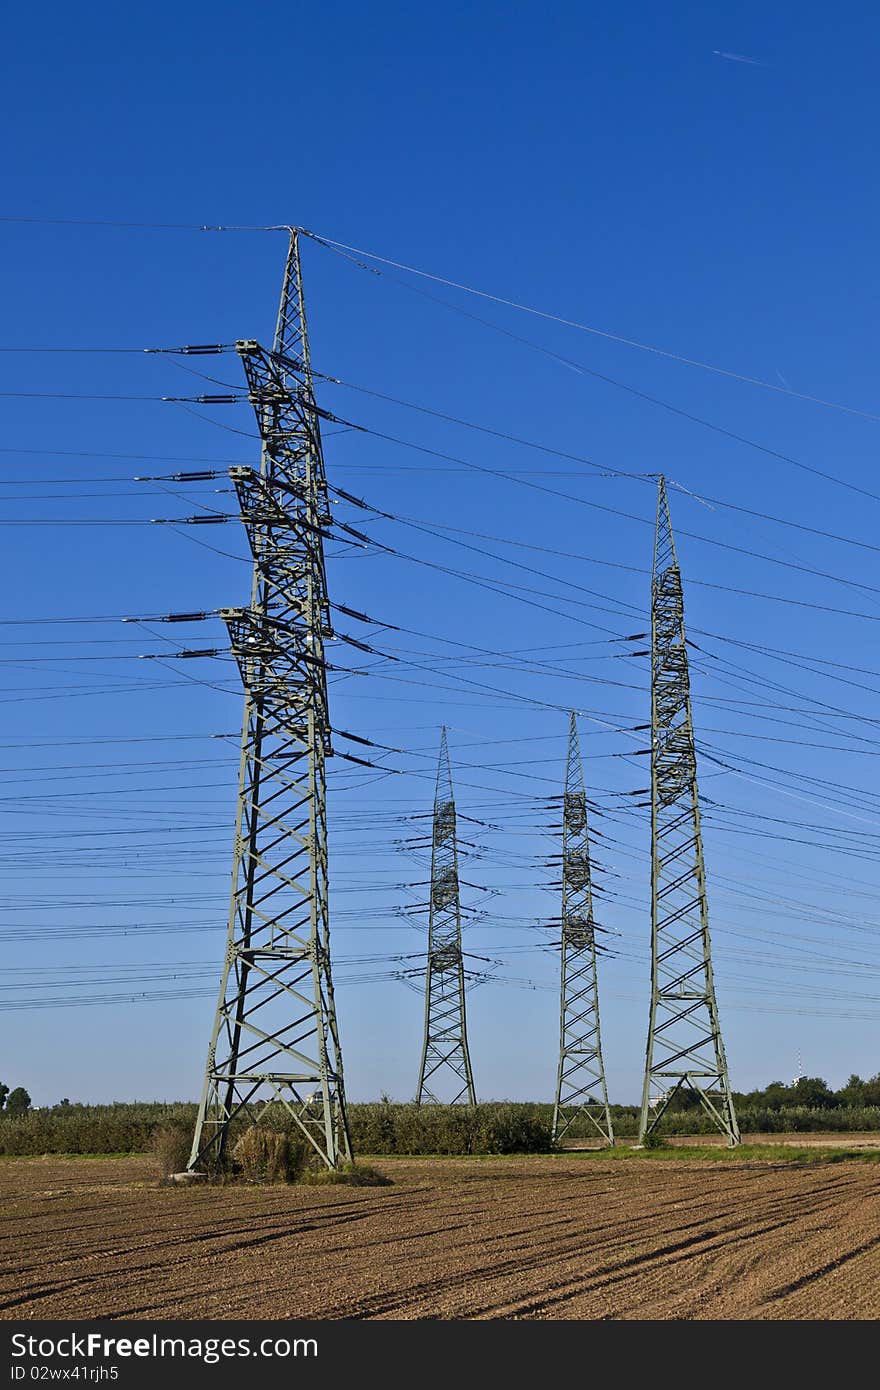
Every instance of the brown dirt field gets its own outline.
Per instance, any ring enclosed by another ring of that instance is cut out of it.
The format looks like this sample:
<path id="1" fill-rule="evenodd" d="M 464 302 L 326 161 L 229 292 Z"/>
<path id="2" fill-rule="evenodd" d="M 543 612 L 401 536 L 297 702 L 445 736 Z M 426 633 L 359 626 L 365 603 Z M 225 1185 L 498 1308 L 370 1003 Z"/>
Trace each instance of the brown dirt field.
<path id="1" fill-rule="evenodd" d="M 872 1149 L 880 1147 L 880 1131 L 861 1132 L 782 1134 L 742 1134 L 742 1142 L 747 1145 L 761 1144 L 782 1145 L 792 1147 L 813 1147 L 859 1149 Z M 722 1135 L 694 1136 L 671 1137 L 667 1142 L 673 1146 L 723 1146 L 727 1143 Z"/>
<path id="2" fill-rule="evenodd" d="M 0 1161 L 0 1318 L 489 1318 L 866 1319 L 880 1316 L 880 1167 L 853 1162 L 797 1164 L 581 1159 L 561 1156 L 490 1160 L 382 1159 L 395 1185 L 381 1189 L 336 1187 L 180 1188 L 157 1186 L 152 1159 L 47 1158 Z"/>
<path id="3" fill-rule="evenodd" d="M 820 1148 L 873 1149 L 880 1148 L 880 1131 L 855 1132 L 848 1131 L 839 1133 L 827 1132 L 805 1133 L 742 1133 L 743 1145 L 766 1145 L 805 1148 Z M 726 1147 L 726 1139 L 720 1133 L 688 1136 L 665 1136 L 665 1143 L 672 1147 Z M 576 1138 L 562 1140 L 560 1147 L 567 1152 L 584 1151 L 601 1147 L 591 1141 Z M 635 1146 L 636 1140 L 632 1137 L 619 1139 L 617 1143 L 620 1147 Z"/>

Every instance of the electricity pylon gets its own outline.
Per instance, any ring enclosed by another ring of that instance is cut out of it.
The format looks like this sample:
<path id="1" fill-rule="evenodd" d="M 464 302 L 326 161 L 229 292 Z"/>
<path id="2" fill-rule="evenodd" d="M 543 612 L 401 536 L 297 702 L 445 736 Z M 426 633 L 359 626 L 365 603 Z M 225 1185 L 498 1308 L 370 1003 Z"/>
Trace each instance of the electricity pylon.
<path id="1" fill-rule="evenodd" d="M 553 1121 L 553 1142 L 558 1142 L 582 1115 L 608 1146 L 614 1143 L 613 1126 L 608 1101 L 601 1042 L 591 868 L 587 805 L 575 712 L 571 714 L 563 809 L 561 984 L 560 1047 Z"/>
<path id="2" fill-rule="evenodd" d="M 282 1104 L 329 1169 L 351 1156 L 330 964 L 325 760 L 331 752 L 324 642 L 331 633 L 321 531 L 330 523 L 318 413 L 313 394 L 297 232 L 292 231 L 272 352 L 250 340 L 237 343 L 262 441 L 260 470 L 240 466 L 230 470 L 254 560 L 251 606 L 223 611 L 244 687 L 245 701 L 226 953 L 189 1167 L 193 1171 L 223 1158 L 231 1122 L 241 1115 L 257 1122 L 267 1104 Z"/>
<path id="3" fill-rule="evenodd" d="M 685 1088 L 696 1095 L 706 1113 L 733 1147 L 740 1139 L 717 1009 L 710 950 L 710 937 L 681 581 L 666 494 L 665 478 L 659 480 L 652 586 L 651 665 L 652 714 L 651 733 L 651 876 L 652 950 L 651 1003 L 639 1142 L 656 1129 L 675 1092 Z"/>
<path id="4" fill-rule="evenodd" d="M 433 815 L 432 860 L 429 911 L 429 932 L 426 983 L 425 1029 L 416 1103 L 441 1103 L 436 1091 L 438 1080 L 452 1081 L 452 1093 L 447 1103 L 477 1104 L 467 1039 L 455 807 L 445 726 L 442 730 Z"/>

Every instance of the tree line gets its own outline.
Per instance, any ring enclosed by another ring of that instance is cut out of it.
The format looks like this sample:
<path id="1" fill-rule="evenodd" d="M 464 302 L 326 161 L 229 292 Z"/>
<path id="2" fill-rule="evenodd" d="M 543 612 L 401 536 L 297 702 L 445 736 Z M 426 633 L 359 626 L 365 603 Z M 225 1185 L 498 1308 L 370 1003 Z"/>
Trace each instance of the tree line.
<path id="1" fill-rule="evenodd" d="M 880 1108 L 880 1072 L 866 1080 L 854 1073 L 837 1092 L 821 1076 L 803 1076 L 789 1084 L 784 1081 L 770 1081 L 769 1085 L 754 1091 L 734 1091 L 734 1104 L 742 1115 L 759 1112 L 804 1111 L 846 1111 L 850 1109 Z M 117 1102 L 112 1106 L 92 1106 L 74 1105 L 67 1097 L 39 1113 L 60 1113 L 110 1111 L 148 1112 L 152 1115 L 162 1115 L 172 1108 L 175 1112 L 189 1109 L 189 1102 L 180 1102 L 173 1106 Z M 32 1110 L 32 1102 L 24 1086 L 16 1086 L 13 1091 L 0 1080 L 0 1118 L 28 1115 Z M 700 1111 L 699 1098 L 691 1091 L 683 1090 L 674 1095 L 669 1104 L 669 1115 L 680 1115 L 692 1111 Z M 637 1112 L 637 1105 L 612 1105 L 613 1112 L 622 1119 Z M 361 1105 L 365 1112 L 369 1106 Z"/>
<path id="2" fill-rule="evenodd" d="M 11 1116 L 20 1116 L 25 1114 L 30 1110 L 32 1103 L 30 1095 L 24 1087 L 18 1086 L 11 1090 L 5 1083 L 0 1082 L 0 1113 L 4 1112 Z"/>
<path id="3" fill-rule="evenodd" d="M 803 1077 L 789 1084 L 779 1081 L 773 1081 L 763 1088 L 745 1092 L 734 1092 L 734 1102 L 738 1111 L 749 1112 L 762 1110 L 779 1111 L 798 1108 L 817 1110 L 830 1110 L 846 1108 L 880 1107 L 880 1072 L 867 1080 L 853 1073 L 840 1089 L 834 1091 L 822 1077 Z M 671 1100 L 669 1108 L 675 1113 L 699 1108 L 699 1099 L 694 1093 L 681 1091 Z"/>

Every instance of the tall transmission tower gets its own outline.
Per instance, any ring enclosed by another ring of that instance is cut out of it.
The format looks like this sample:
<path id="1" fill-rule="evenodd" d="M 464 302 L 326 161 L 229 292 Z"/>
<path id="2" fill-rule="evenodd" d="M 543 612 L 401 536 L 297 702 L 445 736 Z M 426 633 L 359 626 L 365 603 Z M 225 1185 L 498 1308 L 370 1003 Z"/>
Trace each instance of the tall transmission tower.
<path id="1" fill-rule="evenodd" d="M 456 814 L 445 726 L 442 731 L 434 802 L 426 991 L 425 1029 L 416 1103 L 441 1103 L 437 1094 L 438 1082 L 452 1082 L 452 1093 L 447 1103 L 477 1104 L 467 1039 L 456 823 Z"/>
<path id="2" fill-rule="evenodd" d="M 237 343 L 262 441 L 260 470 L 240 466 L 230 469 L 254 561 L 251 603 L 247 608 L 222 610 L 244 686 L 245 699 L 226 953 L 189 1166 L 192 1171 L 223 1158 L 231 1123 L 241 1115 L 257 1122 L 267 1104 L 282 1104 L 329 1169 L 351 1157 L 330 963 L 325 760 L 331 752 L 324 641 L 331 632 L 321 533 L 330 521 L 318 413 L 313 393 L 297 231 L 291 233 L 273 350 L 250 340 Z"/>
<path id="3" fill-rule="evenodd" d="M 651 736 L 651 857 L 652 945 L 651 1002 L 639 1142 L 656 1129 L 673 1096 L 682 1088 L 691 1091 L 732 1147 L 740 1140 L 717 1008 L 710 950 L 710 937 L 681 581 L 664 480 L 659 479 L 652 587 L 651 664 L 652 713 Z"/>
<path id="4" fill-rule="evenodd" d="M 561 985 L 560 1047 L 553 1121 L 553 1141 L 561 1140 L 579 1117 L 584 1117 L 607 1145 L 613 1145 L 614 1139 L 601 1046 L 594 916 L 587 805 L 575 712 L 571 716 L 563 806 Z"/>

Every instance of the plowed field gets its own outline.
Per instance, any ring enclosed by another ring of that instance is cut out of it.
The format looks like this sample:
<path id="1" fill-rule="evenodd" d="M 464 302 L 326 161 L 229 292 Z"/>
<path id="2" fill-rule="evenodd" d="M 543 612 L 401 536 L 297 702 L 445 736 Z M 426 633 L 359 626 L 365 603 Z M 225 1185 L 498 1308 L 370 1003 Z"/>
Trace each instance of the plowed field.
<path id="1" fill-rule="evenodd" d="M 488 1160 L 380 1160 L 395 1185 L 382 1189 L 334 1187 L 191 1188 L 157 1187 L 151 1159 L 12 1159 L 0 1163 L 0 1312 L 3 1318 L 530 1318 L 871 1318 L 880 1316 L 880 1166 L 852 1162 L 800 1164 L 543 1158 Z"/>

